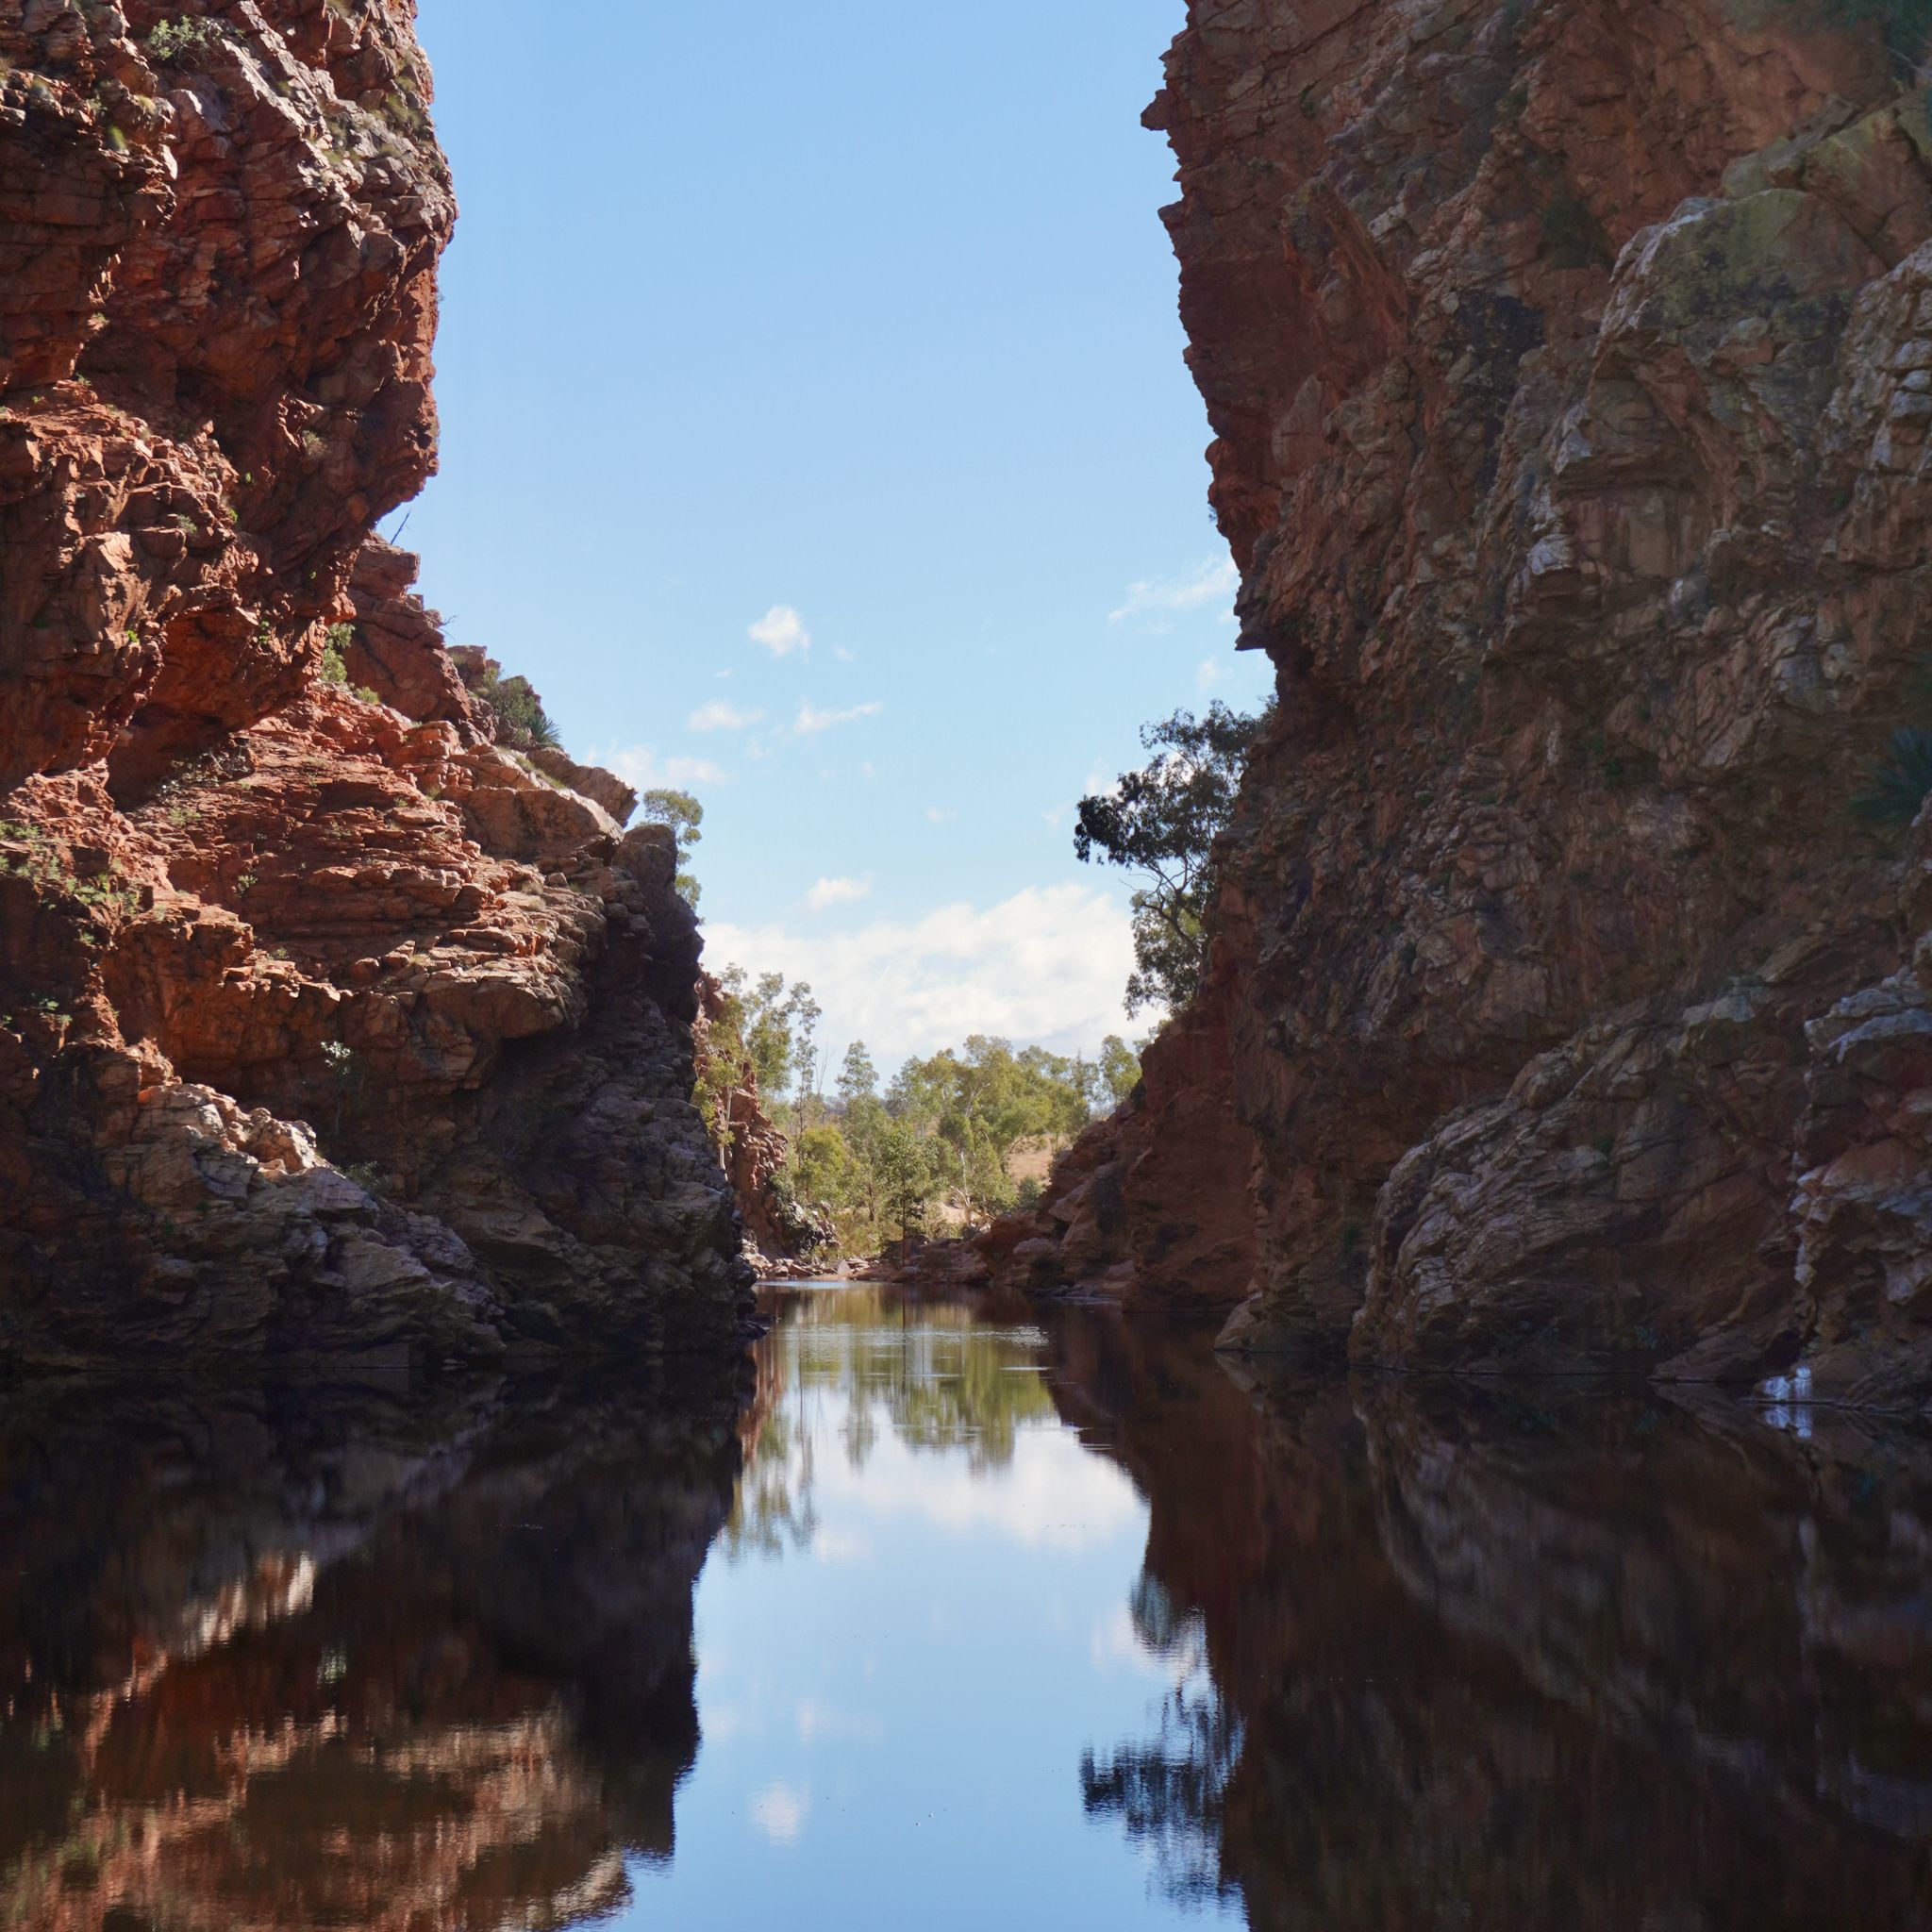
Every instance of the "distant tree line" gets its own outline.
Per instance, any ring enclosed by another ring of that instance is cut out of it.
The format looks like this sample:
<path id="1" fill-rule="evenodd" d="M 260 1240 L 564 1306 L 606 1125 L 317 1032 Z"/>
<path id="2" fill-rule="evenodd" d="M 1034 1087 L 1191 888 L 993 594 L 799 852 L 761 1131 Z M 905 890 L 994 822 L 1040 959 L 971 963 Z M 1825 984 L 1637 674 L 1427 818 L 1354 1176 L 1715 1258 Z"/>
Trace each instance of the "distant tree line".
<path id="1" fill-rule="evenodd" d="M 1109 1036 L 1093 1060 L 974 1035 L 962 1047 L 907 1061 L 885 1086 L 863 1041 L 849 1044 L 828 1087 L 829 1057 L 818 1041 L 823 1013 L 808 984 L 727 967 L 723 975 L 724 996 L 695 1097 L 722 1155 L 734 1134 L 729 1097 L 754 1073 L 768 1113 L 791 1141 L 780 1185 L 832 1222 L 845 1253 L 874 1253 L 890 1241 L 929 1230 L 938 1219 L 984 1221 L 1020 1205 L 1039 1189 L 1012 1174 L 1015 1153 L 1029 1144 L 1055 1153 L 1131 1093 L 1140 1077 L 1139 1058 L 1122 1038 Z"/>

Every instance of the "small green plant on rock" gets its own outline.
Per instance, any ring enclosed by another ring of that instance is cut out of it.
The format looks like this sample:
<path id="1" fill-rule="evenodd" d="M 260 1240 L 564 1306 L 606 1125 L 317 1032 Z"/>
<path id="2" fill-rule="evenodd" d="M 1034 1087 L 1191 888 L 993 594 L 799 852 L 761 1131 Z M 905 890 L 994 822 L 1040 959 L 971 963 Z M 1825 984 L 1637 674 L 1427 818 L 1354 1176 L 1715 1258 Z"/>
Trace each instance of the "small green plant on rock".
<path id="1" fill-rule="evenodd" d="M 525 752 L 560 747 L 560 738 L 529 680 L 522 675 L 503 677 L 491 667 L 472 689 L 488 705 L 495 718 L 501 741 L 515 749 Z"/>
<path id="2" fill-rule="evenodd" d="M 1854 812 L 1865 823 L 1876 826 L 1899 827 L 1912 824 L 1932 790 L 1932 731 L 1914 725 L 1905 725 L 1893 730 L 1886 756 L 1873 766 L 1868 774 L 1868 789 L 1853 800 Z"/>
<path id="3" fill-rule="evenodd" d="M 205 19 L 180 17 L 160 22 L 149 35 L 147 44 L 150 53 L 164 63 L 176 64 L 204 56 L 221 43 L 225 34 L 218 24 Z"/>
<path id="4" fill-rule="evenodd" d="M 348 682 L 346 654 L 354 640 L 354 626 L 347 623 L 339 623 L 328 627 L 319 668 L 319 675 L 322 682 L 345 687 Z"/>

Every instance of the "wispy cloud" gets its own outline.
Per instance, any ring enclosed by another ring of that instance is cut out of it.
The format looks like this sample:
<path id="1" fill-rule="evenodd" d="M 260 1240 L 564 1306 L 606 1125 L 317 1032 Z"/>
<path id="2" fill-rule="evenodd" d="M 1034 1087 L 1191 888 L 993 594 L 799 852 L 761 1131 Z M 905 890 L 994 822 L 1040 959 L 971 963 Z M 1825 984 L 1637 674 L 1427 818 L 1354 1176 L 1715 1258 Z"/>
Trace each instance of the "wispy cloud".
<path id="1" fill-rule="evenodd" d="M 710 760 L 695 757 L 674 757 L 661 759 L 652 747 L 641 746 L 591 749 L 588 762 L 605 767 L 639 790 L 728 783 L 728 773 Z"/>
<path id="2" fill-rule="evenodd" d="M 845 646 L 834 646 L 833 655 L 838 661 L 850 664 L 857 661 L 857 653 Z"/>
<path id="3" fill-rule="evenodd" d="M 801 738 L 817 735 L 840 725 L 875 716 L 883 712 L 884 705 L 875 701 L 838 709 L 823 709 L 801 698 L 791 727 L 793 735 Z"/>
<path id="4" fill-rule="evenodd" d="M 1141 619 L 1159 619 L 1221 604 L 1231 613 L 1233 598 L 1239 587 L 1239 571 L 1231 558 L 1206 561 L 1190 575 L 1178 577 L 1139 580 L 1129 585 L 1123 603 L 1109 614 L 1109 623 L 1116 625 Z"/>
<path id="5" fill-rule="evenodd" d="M 925 809 L 925 817 L 929 822 L 937 824 L 955 821 L 960 816 L 957 808 L 935 806 L 928 806 Z"/>
<path id="6" fill-rule="evenodd" d="M 755 1795 L 751 1803 L 751 1815 L 757 1827 L 772 1844 L 782 1846 L 796 1842 L 802 1833 L 810 1807 L 810 1788 L 797 1788 L 776 1781 Z"/>
<path id="7" fill-rule="evenodd" d="M 1226 672 L 1219 658 L 1210 655 L 1198 667 L 1195 679 L 1197 691 L 1205 694 L 1221 687 L 1225 681 Z"/>
<path id="8" fill-rule="evenodd" d="M 795 652 L 808 652 L 812 641 L 799 611 L 791 606 L 776 605 L 749 627 L 748 634 L 753 641 L 767 647 L 776 658 Z"/>
<path id="9" fill-rule="evenodd" d="M 808 980 L 826 1011 L 822 1038 L 841 1042 L 862 1037 L 883 1067 L 912 1054 L 929 1054 L 978 1032 L 1065 1051 L 1092 1051 L 1106 1033 L 1126 1031 L 1121 998 L 1134 960 L 1130 922 L 1124 905 L 1103 888 L 1073 883 L 1027 890 L 991 907 L 957 903 L 911 919 L 877 917 L 847 931 L 826 932 L 808 923 L 708 926 L 707 954 L 714 968 L 734 961 L 754 972 L 777 971 Z"/>
<path id="10" fill-rule="evenodd" d="M 864 879 L 842 876 L 819 878 L 807 894 L 807 904 L 814 910 L 824 910 L 836 906 L 858 902 L 869 896 L 872 890 L 872 882 L 869 876 Z"/>
<path id="11" fill-rule="evenodd" d="M 700 732 L 747 729 L 760 721 L 765 714 L 762 710 L 745 710 L 722 700 L 708 703 L 692 713 L 688 722 L 688 728 Z"/>

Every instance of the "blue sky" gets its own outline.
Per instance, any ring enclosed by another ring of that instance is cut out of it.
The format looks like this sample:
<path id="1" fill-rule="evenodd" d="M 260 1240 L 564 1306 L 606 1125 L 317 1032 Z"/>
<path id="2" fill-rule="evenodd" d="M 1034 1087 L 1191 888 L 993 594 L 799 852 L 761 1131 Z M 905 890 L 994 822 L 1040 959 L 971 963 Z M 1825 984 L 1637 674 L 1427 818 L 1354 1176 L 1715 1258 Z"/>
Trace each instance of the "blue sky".
<path id="1" fill-rule="evenodd" d="M 862 1035 L 885 1066 L 981 1030 L 1089 1049 L 1122 1022 L 1127 881 L 1073 858 L 1070 808 L 1085 788 L 1137 761 L 1140 724 L 1211 695 L 1253 706 L 1267 667 L 1232 654 L 1232 570 L 1206 509 L 1206 418 L 1183 363 L 1173 257 L 1156 211 L 1174 194 L 1166 143 L 1139 125 L 1182 0 L 983 0 L 974 8 L 907 8 L 901 0 L 745 0 L 734 7 L 579 0 L 567 33 L 535 30 L 511 0 L 422 0 L 420 30 L 438 75 L 438 122 L 464 213 L 445 266 L 439 365 L 442 467 L 403 533 L 456 641 L 478 643 L 538 684 L 570 747 L 640 779 L 694 790 L 708 811 L 698 863 L 711 958 L 812 979 L 833 1053 Z"/>

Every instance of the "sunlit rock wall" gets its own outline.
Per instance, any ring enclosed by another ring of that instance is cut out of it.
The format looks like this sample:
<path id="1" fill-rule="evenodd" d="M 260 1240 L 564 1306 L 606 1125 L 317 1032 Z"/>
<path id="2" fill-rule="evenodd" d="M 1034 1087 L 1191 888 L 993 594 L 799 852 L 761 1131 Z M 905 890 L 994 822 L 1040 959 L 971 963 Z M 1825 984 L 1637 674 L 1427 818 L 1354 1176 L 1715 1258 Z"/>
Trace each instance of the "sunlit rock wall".
<path id="1" fill-rule="evenodd" d="M 418 491 L 436 464 L 430 360 L 438 258 L 457 215 L 408 0 L 236 0 L 224 7 L 0 0 L 0 1357 L 92 1358 L 138 1347 L 170 1353 L 437 1358 L 523 1350 L 655 1348 L 733 1338 L 748 1294 L 731 1201 L 689 1100 L 698 943 L 665 835 L 612 819 L 625 788 L 566 760 L 548 771 L 502 747 L 411 586 L 414 560 L 371 539 L 375 521 Z"/>

